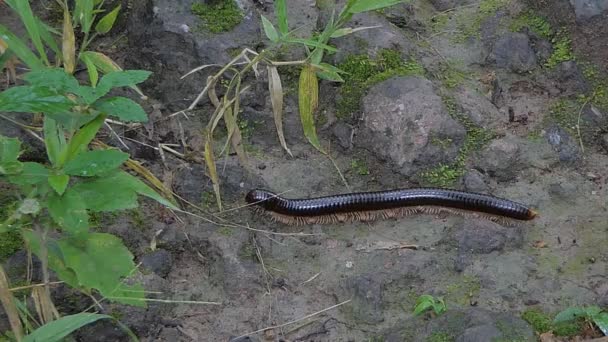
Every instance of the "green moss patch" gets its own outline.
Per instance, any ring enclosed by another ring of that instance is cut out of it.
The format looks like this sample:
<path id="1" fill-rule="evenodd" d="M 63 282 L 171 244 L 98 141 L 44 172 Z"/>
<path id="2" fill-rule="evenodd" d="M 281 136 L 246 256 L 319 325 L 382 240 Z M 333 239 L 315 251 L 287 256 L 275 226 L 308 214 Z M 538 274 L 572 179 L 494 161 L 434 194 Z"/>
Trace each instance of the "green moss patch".
<path id="1" fill-rule="evenodd" d="M 437 332 L 439 333 L 434 333 L 429 336 L 426 341 L 429 342 L 451 342 L 455 341 L 455 338 L 451 335 L 447 333 L 443 332 Z"/>
<path id="2" fill-rule="evenodd" d="M 458 30 L 452 37 L 452 41 L 460 43 L 464 42 L 470 38 L 475 38 L 479 39 L 481 35 L 481 28 L 482 24 L 486 19 L 495 15 L 500 10 L 508 6 L 513 0 L 482 0 L 477 9 L 466 9 L 458 13 L 456 17 L 456 21 Z"/>
<path id="3" fill-rule="evenodd" d="M 542 312 L 537 309 L 531 309 L 523 312 L 521 317 L 532 326 L 534 330 L 540 334 L 552 331 L 557 336 L 574 336 L 580 333 L 584 327 L 583 322 L 568 322 L 553 324 L 553 316 L 547 314 Z"/>
<path id="4" fill-rule="evenodd" d="M 217 33 L 229 31 L 239 24 L 243 18 L 243 14 L 234 0 L 220 0 L 212 4 L 194 3 L 191 8 L 192 13 L 198 16 L 203 22 L 200 28 L 215 33 Z"/>
<path id="5" fill-rule="evenodd" d="M 574 60 L 575 58 L 571 45 L 571 41 L 568 35 L 565 31 L 560 31 L 552 38 L 553 48 L 553 52 L 547 61 L 546 60 L 545 66 L 549 68 L 553 68 L 560 63 L 567 61 Z"/>
<path id="6" fill-rule="evenodd" d="M 518 32 L 526 27 L 541 37 L 546 39 L 550 39 L 553 35 L 553 31 L 551 26 L 547 19 L 543 17 L 538 15 L 531 11 L 527 11 L 512 20 L 509 29 L 514 32 Z"/>
<path id="7" fill-rule="evenodd" d="M 360 108 L 360 102 L 367 89 L 371 86 L 394 76 L 420 75 L 424 74 L 424 67 L 413 59 L 406 60 L 402 58 L 399 52 L 386 49 L 381 51 L 376 59 L 371 59 L 366 55 L 354 55 L 350 56 L 342 63 L 338 67 L 346 72 L 344 76 L 344 82 L 340 91 L 342 97 L 337 106 L 337 116 L 340 118 L 346 118 L 352 113 L 358 112 Z"/>

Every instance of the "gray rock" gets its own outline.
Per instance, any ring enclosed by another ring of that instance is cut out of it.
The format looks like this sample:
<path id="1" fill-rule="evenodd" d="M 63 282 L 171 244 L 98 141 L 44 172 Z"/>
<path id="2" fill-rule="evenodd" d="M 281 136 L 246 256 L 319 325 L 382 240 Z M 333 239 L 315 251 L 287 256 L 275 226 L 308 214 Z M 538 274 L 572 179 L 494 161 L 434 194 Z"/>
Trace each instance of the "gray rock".
<path id="1" fill-rule="evenodd" d="M 608 133 L 604 134 L 600 137 L 600 143 L 602 147 L 603 147 L 606 152 L 608 152 Z"/>
<path id="2" fill-rule="evenodd" d="M 556 125 L 551 125 L 547 130 L 546 138 L 549 143 L 558 154 L 560 162 L 567 165 L 571 165 L 580 159 L 580 150 L 578 145 L 570 135 L 563 129 Z"/>
<path id="3" fill-rule="evenodd" d="M 371 151 L 380 157 L 392 161 L 400 173 L 407 175 L 411 175 L 435 165 L 452 161 L 457 154 L 466 134 L 465 129 L 456 121 L 449 116 L 440 98 L 436 93 L 431 82 L 421 77 L 394 77 L 371 88 L 367 96 L 363 100 L 363 123 L 355 140 L 355 144 Z M 432 143 L 433 139 L 452 140 L 450 146 L 438 146 Z"/>
<path id="4" fill-rule="evenodd" d="M 499 38 L 494 44 L 493 48 L 488 58 L 488 62 L 496 64 L 496 67 L 508 69 L 517 73 L 523 73 L 531 71 L 537 67 L 537 60 L 536 55 L 531 45 L 529 37 L 525 34 L 521 33 L 507 33 Z"/>
<path id="5" fill-rule="evenodd" d="M 584 125 L 589 126 L 593 130 L 597 130 L 602 131 L 606 128 L 608 128 L 608 113 L 605 112 L 593 105 L 586 106 L 581 114 L 581 119 L 584 123 Z"/>
<path id="6" fill-rule="evenodd" d="M 608 1 L 604 0 L 569 0 L 574 9 L 576 16 L 578 22 L 584 22 L 588 19 L 601 15 L 603 12 L 608 10 Z"/>
<path id="7" fill-rule="evenodd" d="M 505 123 L 507 119 L 489 99 L 473 89 L 466 87 L 462 87 L 453 95 L 462 108 L 463 111 L 475 124 L 484 128 L 494 128 Z"/>
<path id="8" fill-rule="evenodd" d="M 161 277 L 165 278 L 169 273 L 173 264 L 173 257 L 171 253 L 162 249 L 158 249 L 145 255 L 141 259 L 142 267 L 150 271 L 155 273 Z"/>
<path id="9" fill-rule="evenodd" d="M 473 262 L 471 253 L 465 251 L 459 250 L 458 254 L 454 260 L 454 270 L 457 272 L 462 272 Z"/>
<path id="10" fill-rule="evenodd" d="M 600 307 L 608 307 L 608 288 L 599 298 L 597 302 Z"/>
<path id="11" fill-rule="evenodd" d="M 332 129 L 333 135 L 337 139 L 338 143 L 342 148 L 347 149 L 352 148 L 352 144 L 353 130 L 350 126 L 345 123 L 340 121 L 335 124 Z"/>
<path id="12" fill-rule="evenodd" d="M 523 234 L 522 230 L 516 227 L 512 227 L 506 228 L 496 223 L 482 219 L 468 219 L 462 221 L 453 228 L 450 239 L 451 238 L 462 252 L 469 252 L 479 254 L 487 254 L 496 251 L 503 250 L 506 246 L 514 247 L 521 246 L 523 239 Z"/>
<path id="13" fill-rule="evenodd" d="M 431 2 L 435 8 L 439 11 L 443 11 L 471 3 L 473 1 L 467 0 L 431 0 Z"/>
<path id="14" fill-rule="evenodd" d="M 488 192 L 489 188 L 484 179 L 484 175 L 480 172 L 476 170 L 472 169 L 472 170 L 467 171 L 463 178 L 464 187 L 467 191 L 483 193 Z"/>
<path id="15" fill-rule="evenodd" d="M 353 315 L 356 320 L 369 324 L 375 324 L 383 321 L 382 302 L 383 304 L 382 291 L 382 287 L 381 283 L 375 280 L 375 277 L 369 275 L 365 276 L 358 276 L 349 280 L 348 286 L 352 296 L 352 305 Z"/>
<path id="16" fill-rule="evenodd" d="M 574 201 L 577 193 L 577 189 L 574 184 L 564 183 L 554 183 L 549 185 L 548 190 L 550 196 L 555 199 L 569 201 Z"/>
<path id="17" fill-rule="evenodd" d="M 555 87 L 560 90 L 562 94 L 570 95 L 575 94 L 584 93 L 589 90 L 589 85 L 586 81 L 583 74 L 575 61 L 567 61 L 557 65 L 552 74 L 555 79 Z"/>
<path id="18" fill-rule="evenodd" d="M 517 138 L 510 136 L 506 136 L 506 137 L 494 140 L 490 144 L 487 148 L 483 150 L 475 160 L 476 166 L 484 172 L 495 178 L 499 181 L 513 181 L 523 166 L 521 162 L 520 150 Z"/>
<path id="19" fill-rule="evenodd" d="M 491 324 L 481 325 L 472 327 L 465 330 L 455 341 L 458 342 L 483 342 L 492 341 L 501 338 L 503 334 L 501 332 L 495 325 Z"/>

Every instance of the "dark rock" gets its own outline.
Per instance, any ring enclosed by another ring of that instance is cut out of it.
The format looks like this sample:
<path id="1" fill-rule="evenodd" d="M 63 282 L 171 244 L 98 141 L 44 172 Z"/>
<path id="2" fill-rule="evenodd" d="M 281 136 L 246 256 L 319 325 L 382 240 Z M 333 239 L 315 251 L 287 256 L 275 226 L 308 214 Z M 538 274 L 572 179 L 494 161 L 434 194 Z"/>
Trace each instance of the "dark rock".
<path id="1" fill-rule="evenodd" d="M 608 133 L 601 135 L 600 139 L 600 143 L 602 147 L 603 147 L 606 152 L 608 152 Z"/>
<path id="2" fill-rule="evenodd" d="M 384 321 L 382 306 L 383 301 L 382 296 L 382 284 L 376 280 L 374 276 L 358 276 L 349 280 L 349 288 L 352 295 L 352 305 L 353 315 L 356 320 L 369 324 L 375 324 Z"/>
<path id="3" fill-rule="evenodd" d="M 531 46 L 530 39 L 526 34 L 520 33 L 507 33 L 499 38 L 495 43 L 491 52 L 488 58 L 488 62 L 495 63 L 497 67 L 508 69 L 517 73 L 523 73 L 531 71 L 537 67 L 537 61 L 535 53 Z"/>
<path id="4" fill-rule="evenodd" d="M 466 220 L 461 220 L 459 224 L 456 224 L 451 234 L 451 238 L 462 252 L 466 253 L 468 252 L 480 254 L 487 254 L 496 251 L 503 250 L 506 246 L 513 247 L 521 246 L 523 239 L 523 232 L 520 228 L 514 227 L 506 228 L 496 223 L 482 219 L 468 219 Z"/>
<path id="5" fill-rule="evenodd" d="M 541 64 L 549 59 L 553 52 L 553 46 L 548 40 L 538 37 L 532 33 L 530 33 L 531 37 L 531 44 L 534 51 L 538 60 Z"/>
<path id="6" fill-rule="evenodd" d="M 353 129 L 350 126 L 343 122 L 337 122 L 332 129 L 333 134 L 336 138 L 340 146 L 345 149 L 349 149 L 352 148 Z"/>
<path id="7" fill-rule="evenodd" d="M 29 260 L 28 262 L 28 254 L 26 250 L 20 250 L 9 257 L 5 262 L 3 266 L 6 274 L 10 283 L 22 283 L 27 277 Z M 32 254 L 32 267 L 30 271 L 32 276 L 32 282 L 42 282 L 42 268 L 40 260 L 37 256 Z"/>
<path id="8" fill-rule="evenodd" d="M 488 147 L 479 154 L 478 158 L 475 159 L 476 165 L 479 169 L 500 181 L 513 181 L 523 166 L 521 162 L 521 153 L 517 139 L 512 136 L 507 136 L 493 141 L 492 141 Z"/>
<path id="9" fill-rule="evenodd" d="M 463 272 L 472 262 L 472 257 L 471 253 L 467 251 L 459 250 L 459 251 L 454 261 L 454 270 L 457 272 Z"/>
<path id="10" fill-rule="evenodd" d="M 381 157 L 392 161 L 401 174 L 412 175 L 419 171 L 441 163 L 451 162 L 456 156 L 467 132 L 460 124 L 449 116 L 443 104 L 441 97 L 437 95 L 431 82 L 421 77 L 394 77 L 371 88 L 363 101 L 363 127 L 360 128 L 355 140 L 356 144 L 371 151 Z M 433 143 L 433 139 L 451 140 L 450 146 L 439 146 Z"/>
<path id="11" fill-rule="evenodd" d="M 140 260 L 143 268 L 155 273 L 161 277 L 165 278 L 171 270 L 173 263 L 173 258 L 171 253 L 162 249 L 158 249 L 143 256 Z"/>
<path id="12" fill-rule="evenodd" d="M 506 118 L 490 100 L 477 91 L 466 87 L 461 87 L 454 95 L 461 107 L 463 112 L 470 118 L 473 123 L 484 128 L 493 128 L 503 124 L 507 121 Z"/>
<path id="13" fill-rule="evenodd" d="M 578 144 L 574 140 L 565 130 L 555 124 L 547 128 L 546 134 L 547 140 L 549 143 L 558 154 L 560 162 L 570 166 L 580 159 L 580 150 Z"/>
<path id="14" fill-rule="evenodd" d="M 488 192 L 489 188 L 484 179 L 484 175 L 480 172 L 473 169 L 466 172 L 463 179 L 464 186 L 467 191 L 483 193 Z"/>
<path id="15" fill-rule="evenodd" d="M 570 2 L 574 8 L 574 13 L 575 11 L 577 21 L 584 22 L 589 19 L 602 14 L 608 10 L 608 2 L 604 0 L 570 0 Z"/>
<path id="16" fill-rule="evenodd" d="M 600 307 L 608 307 L 608 288 L 599 298 L 597 302 Z"/>
<path id="17" fill-rule="evenodd" d="M 552 74 L 555 76 L 555 86 L 563 93 L 569 95 L 583 93 L 587 92 L 589 89 L 589 85 L 586 81 L 583 74 L 575 61 L 567 61 L 557 65 Z"/>
<path id="18" fill-rule="evenodd" d="M 593 105 L 587 105 L 583 110 L 581 114 L 581 120 L 586 126 L 590 127 L 592 131 L 595 130 L 602 131 L 608 127 L 608 113 L 605 112 Z"/>
<path id="19" fill-rule="evenodd" d="M 431 0 L 431 2 L 435 8 L 439 11 L 446 11 L 446 10 L 461 6 L 466 5 L 472 2 L 473 1 L 467 0 Z"/>
<path id="20" fill-rule="evenodd" d="M 455 341 L 458 342 L 484 342 L 491 341 L 502 338 L 503 335 L 499 329 L 493 324 L 489 324 L 483 325 L 474 326 L 465 330 Z"/>

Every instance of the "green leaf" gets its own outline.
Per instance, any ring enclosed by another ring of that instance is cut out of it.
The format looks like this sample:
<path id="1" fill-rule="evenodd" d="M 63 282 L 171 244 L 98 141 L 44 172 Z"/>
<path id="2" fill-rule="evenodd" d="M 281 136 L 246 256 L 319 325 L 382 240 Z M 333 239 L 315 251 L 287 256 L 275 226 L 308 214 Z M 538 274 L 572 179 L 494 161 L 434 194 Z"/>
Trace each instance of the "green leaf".
<path id="1" fill-rule="evenodd" d="M 109 212 L 135 208 L 138 206 L 137 197 L 137 193 L 129 187 L 126 187 L 116 179 L 116 175 L 101 178 L 79 183 L 73 186 L 73 190 L 80 194 L 85 204 L 87 209 L 96 212 Z"/>
<path id="2" fill-rule="evenodd" d="M 26 86 L 14 86 L 0 93 L 0 111 L 13 112 L 19 112 L 36 113 L 43 112 L 48 113 L 65 112 L 70 110 L 74 103 L 66 97 L 62 95 L 58 95 L 50 90 L 45 88 Z"/>
<path id="3" fill-rule="evenodd" d="M 48 178 L 48 182 L 50 186 L 54 189 L 57 194 L 62 195 L 64 192 L 69 182 L 69 176 L 64 174 L 61 174 L 57 175 L 50 175 Z"/>
<path id="4" fill-rule="evenodd" d="M 83 33 L 88 33 L 92 25 L 94 13 L 94 0 L 75 0 L 75 6 L 74 11 L 72 16 L 74 19 L 74 26 L 80 24 Z"/>
<path id="5" fill-rule="evenodd" d="M 11 138 L 0 135 L 0 163 L 13 162 L 17 161 L 20 153 L 21 148 L 21 144 L 18 138 Z"/>
<path id="6" fill-rule="evenodd" d="M 294 37 L 286 39 L 287 42 L 295 43 L 299 43 L 312 47 L 318 48 L 329 51 L 330 52 L 335 52 L 338 50 L 337 49 L 333 47 L 326 44 L 321 43 L 315 40 L 298 38 L 292 38 Z"/>
<path id="7" fill-rule="evenodd" d="M 21 21 L 24 25 L 32 42 L 36 49 L 42 61 L 48 65 L 49 63 L 47 58 L 45 49 L 41 39 L 40 30 L 37 19 L 34 15 L 32 11 L 30 6 L 29 1 L 10 0 L 6 0 L 6 2 L 11 8 L 17 12 L 20 17 Z"/>
<path id="8" fill-rule="evenodd" d="M 278 25 L 280 33 L 284 36 L 288 34 L 288 21 L 286 4 L 286 0 L 276 0 L 275 3 L 275 10 L 278 21 Z"/>
<path id="9" fill-rule="evenodd" d="M 116 71 L 120 71 L 121 69 L 114 61 L 105 55 L 101 53 L 92 51 L 86 51 L 81 54 L 81 58 L 87 58 L 96 66 L 98 70 L 105 74 L 107 74 Z"/>
<path id="10" fill-rule="evenodd" d="M 56 57 L 56 59 L 62 59 L 62 52 L 58 45 L 53 34 L 56 34 L 55 30 L 36 17 L 35 19 L 39 28 L 40 35 L 42 39 L 47 46 L 52 50 Z"/>
<path id="11" fill-rule="evenodd" d="M 81 59 L 85 64 L 86 65 L 92 87 L 96 87 L 99 78 L 99 74 L 98 73 L 97 68 L 89 56 L 87 55 L 82 54 Z M 91 100 L 86 102 L 89 103 L 89 104 L 93 102 L 98 98 Z"/>
<path id="12" fill-rule="evenodd" d="M 98 34 L 105 34 L 109 32 L 113 26 L 115 22 L 121 8 L 121 7 L 120 3 L 119 5 L 115 7 L 112 11 L 107 14 L 101 19 L 100 19 L 95 28 L 95 29 Z"/>
<path id="13" fill-rule="evenodd" d="M 47 239 L 48 260 L 49 266 L 58 276 L 62 280 L 72 287 L 79 288 L 78 280 L 74 272 L 65 265 L 62 253 L 56 240 L 52 239 Z M 39 235 L 30 230 L 22 230 L 22 235 L 28 246 L 32 251 L 35 254 L 40 258 L 40 239 Z"/>
<path id="14" fill-rule="evenodd" d="M 279 36 L 274 26 L 266 17 L 262 15 L 261 17 L 262 19 L 262 23 L 264 31 L 267 37 L 270 41 L 275 42 L 275 43 L 279 41 Z"/>
<path id="15" fill-rule="evenodd" d="M 131 291 L 129 287 L 121 284 L 124 278 L 130 275 L 136 266 L 133 261 L 133 256 L 120 239 L 114 235 L 103 233 L 91 233 L 84 242 L 80 241 L 76 242 L 69 239 L 63 239 L 57 242 L 61 250 L 67 267 L 73 270 L 78 277 L 78 281 L 83 287 L 96 289 L 105 297 L 122 297 L 128 292 L 130 297 L 143 298 L 143 292 Z M 145 301 L 130 301 L 131 304 L 145 306 Z"/>
<path id="16" fill-rule="evenodd" d="M 89 217 L 84 203 L 80 194 L 72 189 L 68 189 L 63 195 L 52 194 L 49 198 L 47 203 L 49 212 L 52 218 L 62 230 L 76 236 L 81 236 L 88 231 L 89 223 Z"/>
<path id="17" fill-rule="evenodd" d="M 115 176 L 114 180 L 119 183 L 123 186 L 130 188 L 139 194 L 150 198 L 157 201 L 161 204 L 173 209 L 178 209 L 174 204 L 167 200 L 152 189 L 139 179 L 125 172 L 121 171 Z"/>
<path id="18" fill-rule="evenodd" d="M 427 301 L 425 301 L 415 306 L 414 312 L 414 316 L 418 316 L 423 313 L 432 308 L 433 304 L 434 303 Z"/>
<path id="19" fill-rule="evenodd" d="M 359 13 L 366 12 L 383 8 L 389 7 L 404 2 L 404 0 L 358 0 L 353 2 L 355 3 L 350 7 L 349 12 L 354 14 Z"/>
<path id="20" fill-rule="evenodd" d="M 96 118 L 88 123 L 76 132 L 76 133 L 70 140 L 68 144 L 66 160 L 68 161 L 72 159 L 80 153 L 86 151 L 90 142 L 92 141 L 103 124 L 105 120 L 105 115 L 98 115 Z"/>
<path id="21" fill-rule="evenodd" d="M 45 116 L 43 124 L 44 137 L 45 145 L 48 157 L 51 162 L 54 166 L 61 166 L 62 156 L 65 152 L 64 153 L 65 147 L 62 143 L 62 140 L 59 135 L 63 133 L 57 125 L 55 120 Z"/>
<path id="22" fill-rule="evenodd" d="M 0 162 L 0 175 L 13 175 L 21 173 L 23 169 L 23 163 L 22 163 L 18 161 L 9 161 L 7 162 Z"/>
<path id="23" fill-rule="evenodd" d="M 44 67 L 44 65 L 40 59 L 33 53 L 25 43 L 6 28 L 2 25 L 0 25 L 0 38 L 4 40 L 8 45 L 10 51 L 11 51 L 32 70 L 40 69 Z"/>
<path id="24" fill-rule="evenodd" d="M 318 65 L 313 65 L 321 70 L 317 71 L 317 75 L 322 79 L 330 81 L 339 82 L 344 82 L 344 79 L 338 74 L 341 73 L 345 73 L 344 71 L 332 65 L 325 63 L 321 63 Z"/>
<path id="25" fill-rule="evenodd" d="M 32 86 L 45 88 L 56 93 L 69 92 L 73 92 L 77 91 L 79 84 L 75 77 L 65 72 L 64 68 L 47 68 L 30 72 L 24 75 L 24 80 L 31 84 Z"/>
<path id="26" fill-rule="evenodd" d="M 556 315 L 553 322 L 556 323 L 571 321 L 581 317 L 585 317 L 586 313 L 585 309 L 578 307 L 572 307 L 563 311 Z"/>
<path id="27" fill-rule="evenodd" d="M 75 176 L 90 177 L 99 175 L 118 168 L 121 165 L 129 158 L 129 154 L 117 150 L 111 149 L 109 150 L 98 150 L 85 152 L 78 155 L 70 161 L 64 166 L 64 173 Z"/>
<path id="28" fill-rule="evenodd" d="M 298 96 L 300 117 L 305 135 L 309 141 L 316 149 L 325 154 L 325 152 L 321 146 L 317 136 L 314 120 L 314 112 L 316 111 L 318 104 L 318 81 L 316 75 L 311 66 L 306 66 L 301 72 L 299 82 L 299 91 Z"/>
<path id="29" fill-rule="evenodd" d="M 13 184 L 20 185 L 33 185 L 45 182 L 47 182 L 49 172 L 50 171 L 41 164 L 33 162 L 23 162 L 22 165 L 22 172 L 16 175 L 12 175 L 7 177 L 9 182 Z"/>
<path id="30" fill-rule="evenodd" d="M 152 73 L 148 71 L 142 70 L 129 70 L 125 71 L 113 71 L 105 75 L 100 82 L 99 86 L 106 86 L 111 88 L 129 86 L 138 84 L 143 82 L 147 80 Z"/>
<path id="31" fill-rule="evenodd" d="M 604 335 L 608 336 L 608 312 L 604 311 L 592 317 L 593 322 L 595 323 L 597 327 L 601 330 Z"/>
<path id="32" fill-rule="evenodd" d="M 95 102 L 94 107 L 101 112 L 110 116 L 113 116 L 121 120 L 128 122 L 147 122 L 148 118 L 145 112 L 141 106 L 132 100 L 124 97 L 110 97 L 112 98 L 103 99 Z"/>
<path id="33" fill-rule="evenodd" d="M 114 318 L 108 315 L 89 313 L 83 313 L 85 312 L 72 315 L 64 316 L 54 321 L 52 321 L 38 328 L 28 335 L 24 337 L 23 342 L 57 342 L 61 341 L 66 337 L 83 326 L 90 324 L 101 319 L 107 319 L 114 320 Z"/>

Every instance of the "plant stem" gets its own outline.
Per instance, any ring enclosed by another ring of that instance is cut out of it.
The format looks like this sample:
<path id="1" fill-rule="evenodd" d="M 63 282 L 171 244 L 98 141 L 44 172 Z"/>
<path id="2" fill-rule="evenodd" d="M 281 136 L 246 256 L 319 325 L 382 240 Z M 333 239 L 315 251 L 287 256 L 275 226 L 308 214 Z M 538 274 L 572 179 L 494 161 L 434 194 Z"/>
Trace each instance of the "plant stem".
<path id="1" fill-rule="evenodd" d="M 47 238 L 47 234 L 48 230 L 42 227 L 39 222 L 36 222 L 34 226 L 37 233 L 39 237 L 39 255 L 41 263 L 42 273 L 43 277 L 42 282 L 43 282 L 44 294 L 47 298 L 49 302 L 52 302 L 50 294 L 50 277 L 48 269 L 48 257 Z"/>

